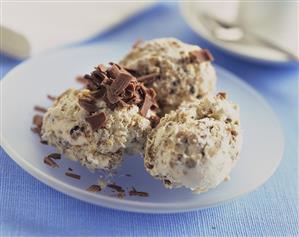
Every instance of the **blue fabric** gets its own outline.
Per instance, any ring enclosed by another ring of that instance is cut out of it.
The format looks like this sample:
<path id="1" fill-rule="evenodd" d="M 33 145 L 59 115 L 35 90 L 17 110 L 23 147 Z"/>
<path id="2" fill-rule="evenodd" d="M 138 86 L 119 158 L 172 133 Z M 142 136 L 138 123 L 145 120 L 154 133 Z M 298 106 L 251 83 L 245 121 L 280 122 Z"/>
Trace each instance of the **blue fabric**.
<path id="1" fill-rule="evenodd" d="M 299 236 L 298 195 L 298 88 L 299 67 L 292 65 L 282 65 L 260 64 L 235 57 L 221 51 L 197 36 L 190 29 L 183 21 L 176 4 L 159 4 L 154 7 L 114 29 L 84 43 L 85 44 L 112 40 L 125 41 L 134 41 L 139 38 L 146 39 L 158 37 L 173 36 L 188 42 L 198 44 L 204 47 L 210 48 L 218 64 L 232 71 L 260 92 L 270 104 L 278 116 L 282 125 L 285 137 L 285 150 L 282 162 L 275 174 L 259 189 L 239 199 L 223 205 L 205 210 L 179 214 L 155 215 L 129 213 L 102 208 L 79 201 L 53 190 L 26 173 L 12 161 L 4 151 L 0 149 L 0 236 L 200 236 L 238 236 Z M 3 75 L 20 62 L 1 55 L 1 67 Z"/>

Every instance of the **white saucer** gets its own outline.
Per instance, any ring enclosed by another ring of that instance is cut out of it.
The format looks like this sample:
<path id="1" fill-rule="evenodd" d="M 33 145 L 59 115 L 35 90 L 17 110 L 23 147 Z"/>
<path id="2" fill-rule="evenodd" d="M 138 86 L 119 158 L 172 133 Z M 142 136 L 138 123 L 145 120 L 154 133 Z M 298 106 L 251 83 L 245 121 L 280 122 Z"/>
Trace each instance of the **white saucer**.
<path id="1" fill-rule="evenodd" d="M 139 212 L 156 213 L 182 212 L 210 207 L 238 197 L 252 191 L 265 182 L 275 171 L 282 157 L 283 147 L 283 138 L 278 121 L 270 108 L 258 93 L 235 76 L 220 67 L 216 67 L 219 80 L 218 90 L 228 91 L 231 100 L 240 104 L 241 110 L 241 119 L 244 132 L 244 143 L 240 159 L 231 175 L 231 180 L 204 194 L 197 195 L 183 188 L 172 190 L 165 189 L 160 181 L 153 179 L 144 171 L 142 157 L 128 157 L 124 165 L 118 172 L 118 176 L 125 175 L 114 179 L 116 183 L 129 188 L 133 186 L 139 191 L 149 192 L 149 197 L 143 197 L 127 196 L 123 199 L 112 197 L 109 189 L 96 193 L 87 192 L 86 188 L 98 181 L 100 173 L 91 173 L 77 163 L 70 161 L 64 157 L 58 161 L 60 168 L 51 168 L 43 163 L 43 157 L 55 150 L 53 148 L 40 144 L 37 136 L 30 131 L 32 118 L 35 113 L 33 109 L 34 105 L 49 106 L 51 102 L 45 98 L 47 94 L 56 95 L 69 87 L 81 87 L 73 80 L 76 76 L 90 72 L 96 64 L 116 61 L 129 50 L 130 45 L 126 44 L 112 43 L 94 46 L 59 50 L 33 58 L 23 63 L 10 72 L 1 82 L 1 120 L 2 124 L 1 133 L 1 145 L 13 160 L 26 171 L 44 183 L 55 189 L 75 198 L 98 205 L 122 210 Z M 81 175 L 81 180 L 73 179 L 64 175 L 69 167 L 76 173 Z M 131 177 L 124 176 L 129 173 Z"/>
<path id="2" fill-rule="evenodd" d="M 233 42 L 227 42 L 220 40 L 213 36 L 210 30 L 206 26 L 200 19 L 199 16 L 200 4 L 206 4 L 205 2 L 201 3 L 199 2 L 195 3 L 199 6 L 194 6 L 195 2 L 185 2 L 180 4 L 180 9 L 183 16 L 187 23 L 193 30 L 195 32 L 200 36 L 211 43 L 223 50 L 236 55 L 249 59 L 260 62 L 269 63 L 284 63 L 291 62 L 284 53 L 279 52 L 275 50 L 258 45 L 252 45 L 254 44 L 246 45 L 241 43 Z"/>

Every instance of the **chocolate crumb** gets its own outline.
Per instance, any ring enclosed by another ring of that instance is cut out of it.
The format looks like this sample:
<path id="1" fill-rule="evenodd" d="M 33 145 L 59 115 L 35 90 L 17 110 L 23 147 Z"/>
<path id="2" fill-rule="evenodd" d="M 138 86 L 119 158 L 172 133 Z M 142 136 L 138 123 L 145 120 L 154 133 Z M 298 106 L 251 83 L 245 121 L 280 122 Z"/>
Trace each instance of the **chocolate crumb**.
<path id="1" fill-rule="evenodd" d="M 40 115 L 34 115 L 33 120 L 33 124 L 37 126 L 35 127 L 41 128 L 42 126 L 43 117 Z"/>
<path id="2" fill-rule="evenodd" d="M 96 192 L 100 192 L 101 191 L 101 187 L 98 185 L 92 185 L 86 189 L 87 191 L 95 193 Z"/>
<path id="3" fill-rule="evenodd" d="M 56 159 L 61 159 L 61 154 L 57 153 L 52 153 L 47 156 L 51 158 L 58 160 Z"/>
<path id="4" fill-rule="evenodd" d="M 86 97 L 84 98 L 79 98 L 78 102 L 81 107 L 83 108 L 88 112 L 92 113 L 98 111 L 99 108 L 95 105 L 95 101 L 91 98 Z"/>
<path id="5" fill-rule="evenodd" d="M 43 107 L 39 106 L 34 106 L 34 110 L 39 112 L 46 113 L 47 111 L 47 109 Z"/>
<path id="6" fill-rule="evenodd" d="M 156 115 L 152 116 L 150 118 L 151 123 L 151 127 L 154 128 L 158 125 L 160 121 L 160 117 Z"/>
<path id="7" fill-rule="evenodd" d="M 129 191 L 129 195 L 132 196 L 149 197 L 148 196 L 150 195 L 146 192 L 138 191 L 133 187 L 132 186 L 132 190 Z"/>
<path id="8" fill-rule="evenodd" d="M 69 171 L 73 171 L 73 169 L 69 167 L 68 169 Z"/>
<path id="9" fill-rule="evenodd" d="M 133 177 L 132 176 L 131 174 L 125 174 L 125 176 L 129 177 Z"/>
<path id="10" fill-rule="evenodd" d="M 209 51 L 210 50 L 204 49 L 200 49 L 198 50 L 197 50 L 190 52 L 190 56 L 191 60 L 194 60 L 198 62 L 199 63 L 210 61 L 213 61 L 214 59 L 212 55 Z"/>
<path id="11" fill-rule="evenodd" d="M 223 100 L 226 99 L 227 99 L 227 94 L 224 92 L 219 92 L 216 96 Z"/>
<path id="12" fill-rule="evenodd" d="M 158 80 L 159 73 L 150 73 L 152 74 L 148 74 L 143 76 L 137 77 L 137 81 L 139 82 L 150 83 L 156 80 L 157 78 Z"/>
<path id="13" fill-rule="evenodd" d="M 46 145 L 48 145 L 48 142 L 44 140 L 40 140 L 40 143 Z"/>
<path id="14" fill-rule="evenodd" d="M 31 130 L 33 133 L 40 135 L 41 133 L 41 128 L 37 127 L 32 127 Z"/>
<path id="15" fill-rule="evenodd" d="M 44 163 L 53 168 L 59 168 L 59 165 L 52 159 L 48 156 L 44 158 Z"/>
<path id="16" fill-rule="evenodd" d="M 47 97 L 48 99 L 53 101 L 56 100 L 56 97 L 51 95 L 47 95 Z"/>
<path id="17" fill-rule="evenodd" d="M 140 110 L 140 114 L 145 117 L 146 117 L 147 113 L 150 108 L 152 104 L 150 96 L 147 94 L 146 93 L 145 98 L 143 104 Z"/>
<path id="18" fill-rule="evenodd" d="M 153 165 L 149 163 L 145 163 L 146 168 L 151 169 L 149 170 L 153 169 L 154 166 Z"/>
<path id="19" fill-rule="evenodd" d="M 125 191 L 122 187 L 115 184 L 108 184 L 107 187 L 108 187 L 115 190 L 116 191 L 120 193 L 124 193 Z"/>
<path id="20" fill-rule="evenodd" d="M 80 76 L 77 76 L 75 80 L 79 83 L 86 85 L 88 82 L 84 77 L 85 76 L 78 75 Z"/>
<path id="21" fill-rule="evenodd" d="M 193 85 L 191 85 L 189 90 L 191 94 L 194 94 L 195 93 L 195 89 Z"/>
<path id="22" fill-rule="evenodd" d="M 90 125 L 92 129 L 92 130 L 96 130 L 105 126 L 106 118 L 106 117 L 105 113 L 101 112 L 101 113 L 96 114 L 86 117 L 85 119 Z"/>
<path id="23" fill-rule="evenodd" d="M 80 175 L 68 172 L 65 172 L 65 175 L 72 178 L 80 180 L 81 178 L 81 176 Z"/>

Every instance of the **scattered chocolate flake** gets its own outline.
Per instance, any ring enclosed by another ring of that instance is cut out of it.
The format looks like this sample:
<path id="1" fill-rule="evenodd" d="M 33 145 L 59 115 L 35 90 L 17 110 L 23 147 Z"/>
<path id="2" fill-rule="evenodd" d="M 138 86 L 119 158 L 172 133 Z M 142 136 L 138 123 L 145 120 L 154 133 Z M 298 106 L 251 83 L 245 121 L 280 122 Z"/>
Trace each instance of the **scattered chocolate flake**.
<path id="1" fill-rule="evenodd" d="M 41 131 L 43 119 L 44 118 L 40 115 L 34 115 L 33 119 L 33 123 L 35 126 L 36 127 L 32 127 L 31 130 L 33 132 L 39 135 L 40 137 L 41 135 Z"/>
<path id="2" fill-rule="evenodd" d="M 80 127 L 77 125 L 75 125 L 75 126 L 71 128 L 69 133 L 71 134 L 69 135 L 72 135 L 77 132 L 80 131 Z"/>
<path id="3" fill-rule="evenodd" d="M 87 111 L 91 113 L 98 111 L 98 107 L 95 104 L 95 100 L 92 99 L 94 98 L 86 97 L 82 97 L 84 98 L 79 98 L 79 102 L 78 100 L 79 105 Z"/>
<path id="4" fill-rule="evenodd" d="M 152 105 L 151 97 L 147 94 L 145 96 L 144 102 L 140 110 L 140 114 L 145 117 L 146 117 L 147 113 Z"/>
<path id="5" fill-rule="evenodd" d="M 139 82 L 150 83 L 156 80 L 157 78 L 158 80 L 159 74 L 160 73 L 153 73 L 146 75 L 138 77 L 137 76 L 137 81 Z"/>
<path id="6" fill-rule="evenodd" d="M 40 135 L 41 133 L 41 128 L 37 127 L 32 127 L 31 130 L 33 133 Z"/>
<path id="7" fill-rule="evenodd" d="M 85 119 L 90 125 L 92 129 L 92 130 L 96 130 L 105 126 L 106 118 L 106 117 L 105 113 L 101 112 L 101 113 L 96 114 L 86 117 Z"/>
<path id="8" fill-rule="evenodd" d="M 152 128 L 154 128 L 158 125 L 160 121 L 160 117 L 156 115 L 154 115 L 150 117 L 151 125 Z"/>
<path id="9" fill-rule="evenodd" d="M 227 94 L 224 92 L 219 92 L 216 96 L 223 100 L 226 99 L 227 99 Z"/>
<path id="10" fill-rule="evenodd" d="M 149 163 L 145 163 L 146 168 L 151 170 L 151 168 L 152 170 L 154 166 L 153 165 Z"/>
<path id="11" fill-rule="evenodd" d="M 44 140 L 40 140 L 40 143 L 46 145 L 48 145 L 48 142 Z"/>
<path id="12" fill-rule="evenodd" d="M 95 193 L 96 192 L 100 192 L 101 191 L 101 187 L 98 185 L 92 185 L 86 189 L 87 191 Z"/>
<path id="13" fill-rule="evenodd" d="M 115 184 L 107 184 L 107 188 L 108 187 L 118 192 L 119 193 L 124 193 L 125 191 L 122 187 Z"/>
<path id="14" fill-rule="evenodd" d="M 33 120 L 33 124 L 37 126 L 35 127 L 41 128 L 42 126 L 43 117 L 40 115 L 34 115 Z"/>
<path id="15" fill-rule="evenodd" d="M 95 99 L 99 99 L 103 98 L 106 92 L 106 88 L 104 87 L 100 87 L 98 90 L 94 91 L 91 92 L 91 97 L 92 95 Z"/>
<path id="16" fill-rule="evenodd" d="M 39 106 L 34 106 L 34 110 L 38 111 L 39 112 L 46 113 L 47 111 L 47 109 L 43 107 Z"/>
<path id="17" fill-rule="evenodd" d="M 65 175 L 70 177 L 76 179 L 80 180 L 81 178 L 81 176 L 80 175 L 68 172 L 65 172 Z"/>
<path id="18" fill-rule="evenodd" d="M 196 50 L 191 52 L 190 53 L 191 60 L 194 60 L 200 63 L 203 62 L 209 61 L 213 61 L 214 59 L 212 55 L 209 51 L 210 50 L 204 49 L 198 49 L 200 50 Z"/>
<path id="19" fill-rule="evenodd" d="M 73 171 L 73 169 L 69 167 L 68 169 L 69 171 Z"/>
<path id="20" fill-rule="evenodd" d="M 194 94 L 195 93 L 195 89 L 193 85 L 191 85 L 189 90 L 191 94 Z"/>
<path id="21" fill-rule="evenodd" d="M 79 83 L 86 85 L 88 81 L 83 77 L 85 76 L 80 76 L 82 75 L 78 76 L 77 76 L 75 80 Z"/>
<path id="22" fill-rule="evenodd" d="M 56 100 L 56 97 L 51 95 L 47 95 L 47 98 L 53 101 Z"/>
<path id="23" fill-rule="evenodd" d="M 124 69 L 134 76 L 135 78 L 136 76 L 136 78 L 141 76 L 137 70 L 125 67 L 124 68 Z"/>
<path id="24" fill-rule="evenodd" d="M 131 188 L 133 189 L 129 191 L 129 195 L 132 196 L 149 197 L 148 196 L 150 195 L 146 192 L 137 191 L 134 187 Z"/>
<path id="25" fill-rule="evenodd" d="M 106 67 L 102 64 L 100 64 L 99 66 L 98 64 L 98 68 L 97 66 L 98 70 L 100 70 L 101 72 L 105 72 L 106 71 Z"/>
<path id="26" fill-rule="evenodd" d="M 132 176 L 131 174 L 125 174 L 125 176 L 129 177 L 133 177 Z"/>
<path id="27" fill-rule="evenodd" d="M 59 165 L 52 159 L 48 156 L 47 155 L 44 159 L 44 163 L 53 168 L 59 168 Z"/>
<path id="28" fill-rule="evenodd" d="M 47 156 L 49 157 L 57 160 L 60 159 L 61 159 L 61 154 L 57 153 L 52 153 Z"/>

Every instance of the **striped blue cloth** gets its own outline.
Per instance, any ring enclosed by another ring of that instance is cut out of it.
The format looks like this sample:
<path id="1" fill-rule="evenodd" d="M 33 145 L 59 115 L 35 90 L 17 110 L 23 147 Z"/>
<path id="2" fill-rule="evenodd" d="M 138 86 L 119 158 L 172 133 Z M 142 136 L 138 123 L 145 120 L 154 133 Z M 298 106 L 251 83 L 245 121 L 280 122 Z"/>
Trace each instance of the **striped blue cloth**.
<path id="1" fill-rule="evenodd" d="M 132 42 L 139 38 L 146 39 L 169 36 L 176 37 L 184 41 L 200 45 L 211 50 L 216 59 L 216 63 L 226 68 L 239 76 L 261 93 L 270 104 L 278 116 L 282 125 L 285 137 L 285 150 L 282 162 L 275 174 L 259 189 L 239 199 L 220 206 L 204 210 L 180 214 L 154 215 L 123 212 L 99 207 L 82 202 L 55 191 L 32 177 L 15 164 L 1 148 L 0 153 L 0 236 L 139 236 L 264 236 L 299 236 L 298 193 L 298 81 L 299 67 L 292 65 L 276 65 L 260 64 L 232 56 L 219 50 L 193 33 L 185 23 L 180 15 L 177 4 L 165 4 L 161 3 L 124 23 L 116 28 L 80 44 L 84 44 L 114 40 Z M 20 62 L 16 60 L 1 55 L 1 66 L 2 76 Z"/>

